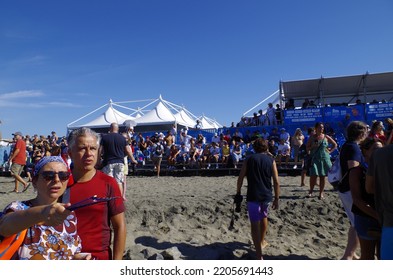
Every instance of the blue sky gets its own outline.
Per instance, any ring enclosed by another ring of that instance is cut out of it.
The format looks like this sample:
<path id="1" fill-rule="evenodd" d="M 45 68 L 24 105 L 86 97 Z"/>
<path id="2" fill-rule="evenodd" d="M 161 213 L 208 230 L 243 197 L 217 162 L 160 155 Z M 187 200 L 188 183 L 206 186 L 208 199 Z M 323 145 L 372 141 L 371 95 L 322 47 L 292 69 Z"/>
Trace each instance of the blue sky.
<path id="1" fill-rule="evenodd" d="M 67 124 L 103 105 L 111 98 L 114 102 L 157 98 L 161 94 L 165 100 L 183 105 L 196 116 L 204 114 L 227 126 L 239 120 L 242 114 L 278 89 L 280 80 L 286 81 L 363 74 L 367 71 L 371 73 L 391 72 L 393 63 L 393 2 L 389 0 L 371 1 L 314 1 L 287 1 L 173 0 L 55 1 L 5 0 L 0 2 L 0 121 L 0 130 L 4 138 L 9 138 L 14 131 L 21 131 L 25 134 L 49 134 L 53 129 L 60 135 L 65 135 Z"/>

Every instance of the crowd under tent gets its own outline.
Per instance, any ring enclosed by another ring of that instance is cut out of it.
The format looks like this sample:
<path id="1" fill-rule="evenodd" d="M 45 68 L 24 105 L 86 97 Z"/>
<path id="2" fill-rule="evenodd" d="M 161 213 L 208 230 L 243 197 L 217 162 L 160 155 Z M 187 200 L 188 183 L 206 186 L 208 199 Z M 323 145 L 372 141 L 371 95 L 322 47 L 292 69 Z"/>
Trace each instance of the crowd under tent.
<path id="1" fill-rule="evenodd" d="M 280 97 L 283 105 L 290 100 L 293 100 L 295 107 L 301 107 L 305 99 L 312 101 L 317 105 L 325 106 L 330 105 L 346 105 L 355 103 L 358 100 L 365 104 L 377 101 L 379 102 L 384 101 L 389 102 L 393 101 L 393 72 L 370 74 L 368 73 L 360 75 L 327 78 L 321 77 L 316 79 L 293 81 L 280 81 Z"/>

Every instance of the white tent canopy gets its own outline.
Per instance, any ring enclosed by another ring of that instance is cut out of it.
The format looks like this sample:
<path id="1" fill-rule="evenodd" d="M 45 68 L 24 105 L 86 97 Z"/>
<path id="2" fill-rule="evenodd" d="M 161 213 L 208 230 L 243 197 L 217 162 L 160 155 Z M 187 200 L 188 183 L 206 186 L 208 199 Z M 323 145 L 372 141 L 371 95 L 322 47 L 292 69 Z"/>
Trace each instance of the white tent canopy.
<path id="1" fill-rule="evenodd" d="M 111 99 L 108 107 L 105 112 L 100 115 L 96 118 L 88 122 L 81 125 L 73 126 L 74 123 L 78 121 L 78 120 L 68 125 L 68 128 L 71 129 L 79 127 L 100 128 L 105 127 L 109 127 L 111 123 L 115 123 L 122 124 L 127 120 L 131 120 L 135 118 L 133 117 L 132 117 L 115 109 L 113 106 L 113 103 Z M 83 118 L 79 119 L 80 120 Z"/>
<path id="2" fill-rule="evenodd" d="M 150 110 L 149 112 L 142 116 L 133 120 L 136 122 L 136 126 L 152 125 L 169 124 L 174 124 L 176 123 L 176 119 L 175 117 L 170 110 L 166 107 L 162 101 L 159 101 L 159 102 L 154 109 Z"/>
<path id="3" fill-rule="evenodd" d="M 223 127 L 220 124 L 213 120 L 205 116 L 202 116 L 198 118 L 200 121 L 203 130 L 204 129 L 217 129 Z"/>
<path id="4" fill-rule="evenodd" d="M 186 111 L 187 110 L 183 109 L 174 115 L 176 119 L 177 123 L 183 125 L 187 127 L 195 127 L 196 123 L 196 119 L 191 117 Z"/>
<path id="5" fill-rule="evenodd" d="M 111 101 L 67 125 L 67 130 L 72 130 L 81 127 L 89 127 L 103 133 L 107 127 L 108 128 L 112 122 L 118 123 L 122 127 L 134 127 L 135 131 L 147 131 L 166 130 L 175 124 L 189 128 L 195 128 L 197 117 L 187 110 L 182 106 L 177 105 L 163 99 L 160 95 L 158 99 L 152 99 L 131 101 L 115 102 Z M 220 128 L 221 126 L 216 122 L 206 117 L 205 127 L 202 129 Z M 107 106 L 106 110 L 97 117 L 95 119 L 87 121 L 87 118 L 102 109 Z M 146 103 L 142 106 L 140 106 L 136 109 L 124 106 L 125 103 Z M 124 113 L 125 109 L 130 113 Z"/>

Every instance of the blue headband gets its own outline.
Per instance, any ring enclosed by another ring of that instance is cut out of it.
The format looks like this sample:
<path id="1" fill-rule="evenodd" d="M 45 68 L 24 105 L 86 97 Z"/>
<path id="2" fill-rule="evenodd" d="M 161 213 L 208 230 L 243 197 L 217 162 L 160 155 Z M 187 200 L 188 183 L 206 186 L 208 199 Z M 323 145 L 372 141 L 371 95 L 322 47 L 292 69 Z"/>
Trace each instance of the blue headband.
<path id="1" fill-rule="evenodd" d="M 42 168 L 43 167 L 47 164 L 51 162 L 58 162 L 64 164 L 66 167 L 67 165 L 64 161 L 60 156 L 44 156 L 43 158 L 36 163 L 34 167 L 34 171 L 33 176 L 37 176 L 39 172 Z"/>

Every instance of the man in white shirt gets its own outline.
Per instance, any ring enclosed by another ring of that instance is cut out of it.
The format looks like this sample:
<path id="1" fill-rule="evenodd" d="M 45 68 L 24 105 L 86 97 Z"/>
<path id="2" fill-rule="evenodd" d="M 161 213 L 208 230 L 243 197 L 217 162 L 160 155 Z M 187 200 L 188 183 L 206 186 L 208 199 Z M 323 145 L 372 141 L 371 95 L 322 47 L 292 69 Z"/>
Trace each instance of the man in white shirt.
<path id="1" fill-rule="evenodd" d="M 221 140 L 220 139 L 220 138 L 217 133 L 214 133 L 214 137 L 213 135 L 211 142 L 213 143 L 214 142 L 218 144 L 219 144 Z"/>
<path id="2" fill-rule="evenodd" d="M 288 144 L 289 146 L 290 144 L 290 134 L 287 132 L 286 132 L 285 128 L 281 128 L 280 139 L 280 140 L 284 140 L 284 142 Z"/>
<path id="3" fill-rule="evenodd" d="M 289 144 L 284 141 L 284 139 L 280 139 L 280 143 L 278 146 L 278 160 L 279 160 L 278 164 L 280 168 L 282 164 L 282 159 L 284 158 L 285 160 L 286 168 L 288 168 L 288 164 L 290 156 L 290 149 L 291 149 Z"/>

